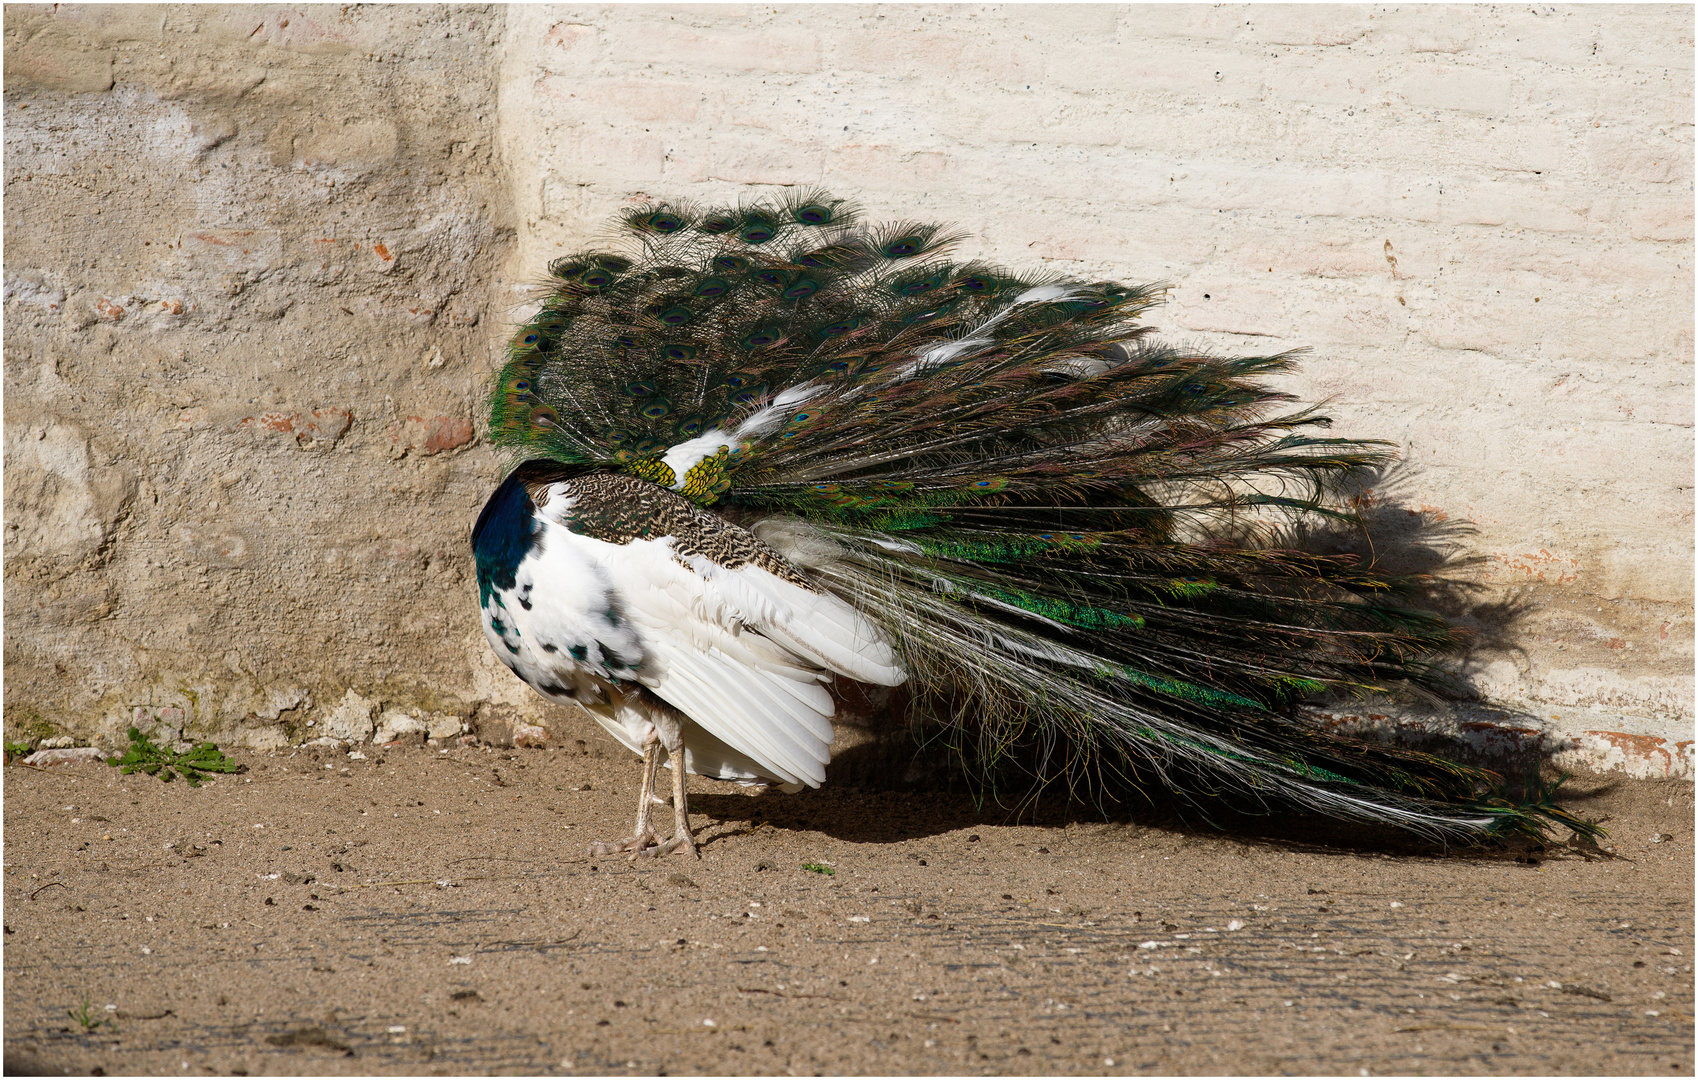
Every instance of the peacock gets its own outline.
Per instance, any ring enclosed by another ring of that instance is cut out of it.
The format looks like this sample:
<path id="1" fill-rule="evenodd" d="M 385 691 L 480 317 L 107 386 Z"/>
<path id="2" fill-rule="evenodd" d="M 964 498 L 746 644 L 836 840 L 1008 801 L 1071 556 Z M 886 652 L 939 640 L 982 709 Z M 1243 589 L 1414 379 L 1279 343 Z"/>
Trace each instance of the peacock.
<path id="1" fill-rule="evenodd" d="M 1071 795 L 1170 791 L 1199 804 L 1286 808 L 1399 828 L 1448 842 L 1592 827 L 1558 807 L 1547 788 L 1513 798 L 1497 775 L 1419 752 L 1327 734 L 1302 715 L 1306 698 L 1437 685 L 1460 631 L 1407 602 L 1413 584 L 1352 555 L 1318 553 L 1297 540 L 1313 523 L 1353 524 L 1343 483 L 1391 458 L 1390 444 L 1327 436 L 1328 417 L 1268 385 L 1296 355 L 1225 358 L 1160 342 L 1141 318 L 1164 298 L 1163 287 L 1026 274 L 951 256 L 964 234 L 934 223 L 869 223 L 851 202 L 809 189 L 717 207 L 651 200 L 625 209 L 595 248 L 551 262 L 540 310 L 516 332 L 488 400 L 488 437 L 515 459 L 472 529 L 482 627 L 496 656 L 547 700 L 579 705 L 643 762 L 636 820 L 630 837 L 593 845 L 591 855 L 698 853 L 687 814 L 687 773 L 796 792 L 825 782 L 842 680 L 896 688 L 917 737 L 942 744 L 985 791 L 1064 784 Z M 670 766 L 673 831 L 662 840 L 653 820 L 660 765 Z"/>

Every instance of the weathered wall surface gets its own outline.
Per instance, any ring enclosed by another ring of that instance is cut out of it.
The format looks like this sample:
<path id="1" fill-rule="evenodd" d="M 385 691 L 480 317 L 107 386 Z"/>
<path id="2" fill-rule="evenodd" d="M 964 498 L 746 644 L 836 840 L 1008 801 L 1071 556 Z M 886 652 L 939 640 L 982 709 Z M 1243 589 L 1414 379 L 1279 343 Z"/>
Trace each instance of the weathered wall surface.
<path id="1" fill-rule="evenodd" d="M 135 718 L 188 733 L 263 744 L 312 736 L 349 689 L 402 708 L 465 718 L 479 693 L 465 547 L 468 523 L 496 466 L 475 448 L 476 401 L 503 318 L 500 272 L 513 236 L 493 113 L 500 13 L 444 8 L 90 7 L 6 8 L 5 623 L 7 732 L 119 733 Z M 352 701 L 339 726 L 369 732 L 364 703 Z"/>
<path id="2" fill-rule="evenodd" d="M 1679 7 L 1391 8 L 1355 7 L 580 7 L 489 9 L 7 9 L 7 728 L 33 716 L 84 730 L 144 707 L 179 708 L 208 730 L 309 735 L 306 720 L 359 726 L 371 701 L 448 718 L 490 703 L 560 723 L 481 655 L 462 544 L 498 464 L 471 438 L 478 384 L 527 280 L 636 193 L 732 201 L 752 186 L 824 183 L 878 215 L 952 218 L 981 234 L 967 249 L 1019 267 L 1173 283 L 1157 325 L 1169 335 L 1240 353 L 1313 348 L 1289 391 L 1333 400 L 1340 433 L 1396 440 L 1406 463 L 1376 489 L 1382 520 L 1410 519 L 1473 560 L 1482 600 L 1520 611 L 1474 659 L 1476 685 L 1527 723 L 1566 733 L 1592 760 L 1644 771 L 1689 771 L 1692 706 L 1692 11 Z"/>

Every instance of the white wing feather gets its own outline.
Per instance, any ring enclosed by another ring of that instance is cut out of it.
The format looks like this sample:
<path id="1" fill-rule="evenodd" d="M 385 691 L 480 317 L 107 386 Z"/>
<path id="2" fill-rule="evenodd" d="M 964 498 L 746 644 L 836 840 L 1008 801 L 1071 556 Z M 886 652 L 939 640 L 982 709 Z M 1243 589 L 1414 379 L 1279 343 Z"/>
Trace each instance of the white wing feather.
<path id="1" fill-rule="evenodd" d="M 605 577 L 622 615 L 643 641 L 645 658 L 637 679 L 748 763 L 709 761 L 725 755 L 693 753 L 710 774 L 741 773 L 751 761 L 771 780 L 817 786 L 823 782 L 834 735 L 831 722 L 836 706 L 824 685 L 828 671 L 866 682 L 893 686 L 904 678 L 887 643 L 848 604 L 830 594 L 814 593 L 752 564 L 731 570 L 697 557 L 687 567 L 674 558 L 670 538 L 615 544 L 576 534 L 552 522 L 544 546 L 574 562 L 592 562 Z"/>

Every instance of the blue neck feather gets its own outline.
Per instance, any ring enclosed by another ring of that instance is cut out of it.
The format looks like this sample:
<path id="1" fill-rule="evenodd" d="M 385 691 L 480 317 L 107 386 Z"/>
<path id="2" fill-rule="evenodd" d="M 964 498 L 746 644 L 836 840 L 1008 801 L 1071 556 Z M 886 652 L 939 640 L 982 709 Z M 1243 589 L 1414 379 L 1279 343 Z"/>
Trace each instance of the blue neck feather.
<path id="1" fill-rule="evenodd" d="M 472 535 L 480 594 L 480 605 L 487 606 L 492 591 L 514 589 L 517 566 L 537 543 L 537 531 L 533 506 L 525 487 L 521 469 L 513 472 L 489 498 L 478 517 Z"/>

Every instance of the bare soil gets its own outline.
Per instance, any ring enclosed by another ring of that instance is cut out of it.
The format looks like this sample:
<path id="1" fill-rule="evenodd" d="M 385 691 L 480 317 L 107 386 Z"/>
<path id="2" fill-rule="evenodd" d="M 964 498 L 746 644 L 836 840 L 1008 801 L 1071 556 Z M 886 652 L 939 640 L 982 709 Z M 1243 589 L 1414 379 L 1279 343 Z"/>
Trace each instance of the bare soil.
<path id="1" fill-rule="evenodd" d="M 691 779 L 703 859 L 587 858 L 586 845 L 629 829 L 637 769 L 589 739 L 552 750 L 369 748 L 361 761 L 331 752 L 237 753 L 251 771 L 196 789 L 98 765 L 5 769 L 5 1057 L 7 1073 L 276 1074 L 1693 1074 L 1693 787 L 1592 777 L 1570 783 L 1569 805 L 1606 821 L 1614 856 L 1567 847 L 1457 853 L 1363 837 L 1324 823 L 1259 820 L 1220 830 L 1157 813 L 1113 822 L 1061 809 L 1021 823 L 962 794 L 829 787 L 793 797 Z"/>

